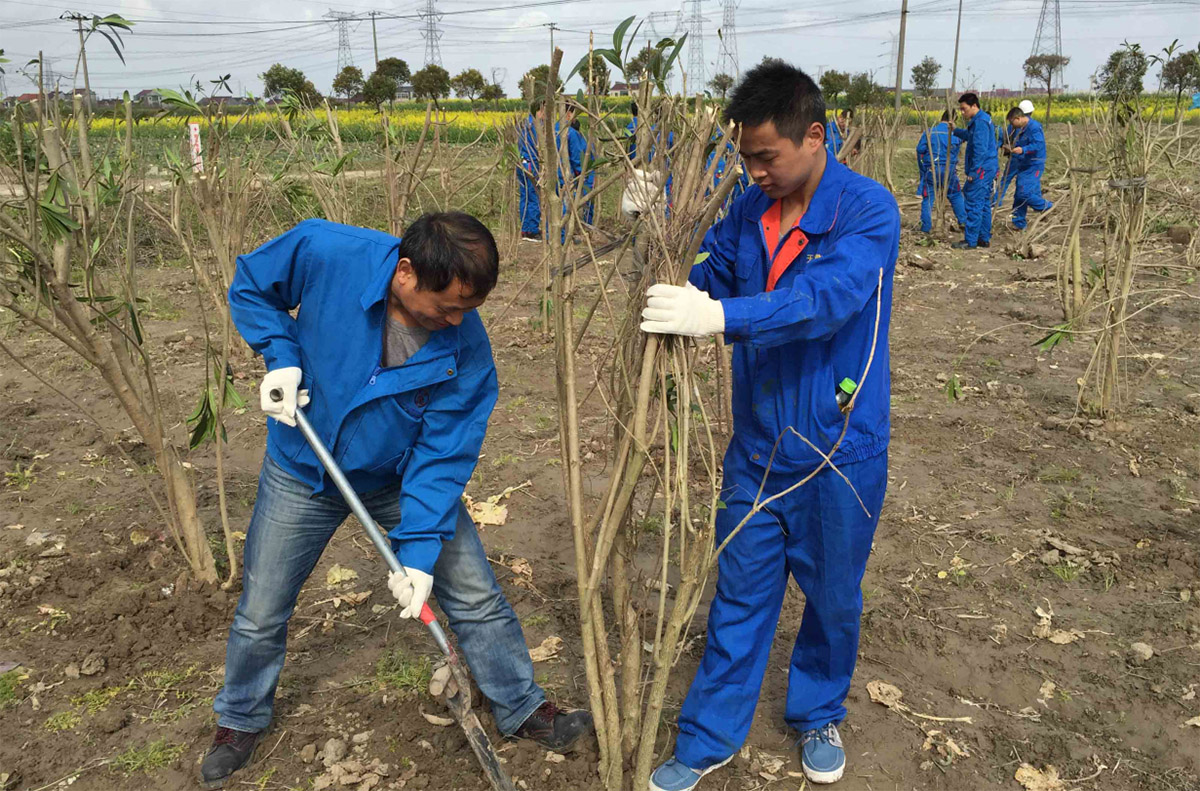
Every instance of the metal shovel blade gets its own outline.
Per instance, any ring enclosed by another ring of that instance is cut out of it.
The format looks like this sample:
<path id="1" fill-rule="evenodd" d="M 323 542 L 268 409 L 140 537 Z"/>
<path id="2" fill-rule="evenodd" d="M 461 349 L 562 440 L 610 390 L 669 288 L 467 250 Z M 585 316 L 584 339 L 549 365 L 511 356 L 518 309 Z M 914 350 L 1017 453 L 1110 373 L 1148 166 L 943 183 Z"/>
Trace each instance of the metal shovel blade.
<path id="1" fill-rule="evenodd" d="M 517 791 L 502 766 L 478 717 L 471 709 L 470 694 L 471 685 L 467 671 L 429 606 L 425 604 L 420 615 L 444 656 L 458 685 L 458 691 L 446 701 L 454 717 L 459 723 L 489 782 L 496 791 Z M 372 542 L 391 571 L 402 574 L 407 573 L 391 548 L 385 532 L 372 518 L 332 456 L 312 427 L 302 409 L 297 407 L 295 417 L 297 426 L 369 536 Z M 271 399 L 277 402 L 282 400 L 283 393 L 276 388 L 270 392 Z"/>

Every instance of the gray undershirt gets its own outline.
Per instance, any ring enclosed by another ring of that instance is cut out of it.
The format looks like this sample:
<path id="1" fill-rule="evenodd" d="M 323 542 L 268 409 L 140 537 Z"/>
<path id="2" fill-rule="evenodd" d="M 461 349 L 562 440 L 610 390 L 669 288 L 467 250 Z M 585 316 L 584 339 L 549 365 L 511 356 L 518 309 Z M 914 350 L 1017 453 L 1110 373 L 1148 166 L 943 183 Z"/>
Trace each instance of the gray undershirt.
<path id="1" fill-rule="evenodd" d="M 384 345 L 383 367 L 393 367 L 402 365 L 420 349 L 428 340 L 430 336 L 430 331 L 420 326 L 408 326 L 388 315 Z"/>

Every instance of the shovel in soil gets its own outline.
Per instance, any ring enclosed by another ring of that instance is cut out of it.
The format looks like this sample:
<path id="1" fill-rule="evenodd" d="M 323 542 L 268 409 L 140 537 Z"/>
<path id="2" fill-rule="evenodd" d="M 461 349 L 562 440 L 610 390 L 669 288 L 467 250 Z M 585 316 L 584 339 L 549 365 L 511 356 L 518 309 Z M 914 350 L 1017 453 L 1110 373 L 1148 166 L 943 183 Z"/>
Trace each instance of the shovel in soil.
<path id="1" fill-rule="evenodd" d="M 447 705 L 463 729 L 467 739 L 492 787 L 498 791 L 517 791 L 502 767 L 476 714 L 471 710 L 470 693 L 471 686 L 468 673 L 429 605 L 424 604 L 419 618 L 427 627 L 445 658 L 458 689 L 454 694 L 447 697 Z M 295 415 L 297 426 L 348 504 L 365 529 L 372 542 L 392 572 L 404 574 L 405 570 L 392 550 L 385 532 L 371 517 L 332 456 L 312 427 L 302 409 L 297 407 Z M 279 402 L 284 398 L 281 389 L 273 389 L 269 394 L 272 401 Z"/>

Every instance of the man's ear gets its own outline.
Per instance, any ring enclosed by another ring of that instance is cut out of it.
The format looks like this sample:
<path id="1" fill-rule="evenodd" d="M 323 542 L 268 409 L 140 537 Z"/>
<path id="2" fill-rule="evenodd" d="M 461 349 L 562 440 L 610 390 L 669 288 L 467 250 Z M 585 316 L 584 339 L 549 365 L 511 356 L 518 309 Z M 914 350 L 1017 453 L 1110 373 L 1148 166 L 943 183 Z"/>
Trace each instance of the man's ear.
<path id="1" fill-rule="evenodd" d="M 402 282 L 415 286 L 417 278 L 410 259 L 402 257 L 398 260 L 395 271 L 395 275 L 400 278 Z"/>
<path id="2" fill-rule="evenodd" d="M 813 122 L 808 129 L 806 135 L 806 142 L 814 143 L 818 147 L 823 147 L 825 143 L 825 125 L 817 122 Z"/>

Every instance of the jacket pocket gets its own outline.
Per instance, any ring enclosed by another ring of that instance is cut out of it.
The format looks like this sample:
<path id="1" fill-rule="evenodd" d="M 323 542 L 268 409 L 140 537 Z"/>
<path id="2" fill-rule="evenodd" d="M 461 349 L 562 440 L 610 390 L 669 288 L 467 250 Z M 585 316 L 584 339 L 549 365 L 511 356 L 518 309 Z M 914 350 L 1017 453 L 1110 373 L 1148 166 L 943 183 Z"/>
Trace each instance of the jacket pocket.
<path id="1" fill-rule="evenodd" d="M 407 393 L 394 396 L 388 396 L 372 401 L 360 408 L 357 423 L 340 450 L 340 461 L 344 467 L 382 474 L 388 474 L 404 463 L 420 433 L 424 408 L 417 408 L 413 402 L 416 393 Z"/>

